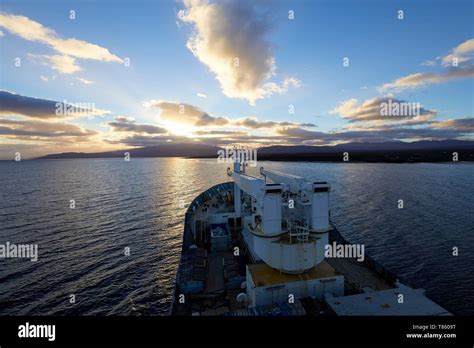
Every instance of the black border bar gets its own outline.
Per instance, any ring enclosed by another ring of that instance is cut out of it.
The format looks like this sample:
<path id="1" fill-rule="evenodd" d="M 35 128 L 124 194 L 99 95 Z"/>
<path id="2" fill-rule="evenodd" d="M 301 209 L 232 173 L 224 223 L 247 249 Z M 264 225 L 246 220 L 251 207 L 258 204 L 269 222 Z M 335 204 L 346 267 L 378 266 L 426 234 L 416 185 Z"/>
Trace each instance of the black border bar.
<path id="1" fill-rule="evenodd" d="M 5 348 L 18 345 L 53 346 L 75 344 L 85 344 L 116 345 L 125 344 L 134 346 L 148 344 L 217 344 L 221 345 L 232 344 L 246 345 L 250 343 L 262 345 L 271 344 L 287 344 L 291 346 L 300 344 L 393 344 L 428 345 L 432 346 L 437 344 L 474 346 L 474 317 L 445 316 L 439 317 L 342 317 L 331 316 L 311 317 L 147 317 L 99 317 L 85 316 L 81 317 L 35 316 L 17 317 L 0 317 L 0 347 Z M 50 342 L 45 338 L 18 338 L 19 326 L 28 323 L 38 325 L 55 325 L 56 341 Z M 457 338 L 407 338 L 407 334 L 442 333 L 455 334 Z M 422 332 L 418 327 L 431 325 L 431 329 Z M 441 329 L 446 325 L 455 325 L 455 328 Z"/>

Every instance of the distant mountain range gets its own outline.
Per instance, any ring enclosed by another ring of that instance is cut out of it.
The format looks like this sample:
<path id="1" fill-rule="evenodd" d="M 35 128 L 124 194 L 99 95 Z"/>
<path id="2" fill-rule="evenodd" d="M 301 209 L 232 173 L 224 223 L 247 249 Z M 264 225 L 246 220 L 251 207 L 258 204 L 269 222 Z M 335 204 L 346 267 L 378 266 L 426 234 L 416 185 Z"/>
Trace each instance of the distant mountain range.
<path id="1" fill-rule="evenodd" d="M 272 154 L 293 154 L 316 153 L 365 152 L 398 151 L 429 150 L 471 149 L 474 149 L 474 141 L 452 140 L 443 140 L 441 141 L 428 141 L 406 142 L 392 142 L 370 143 L 349 143 L 332 146 L 272 146 L 259 149 L 258 153 L 259 155 Z"/>
<path id="2" fill-rule="evenodd" d="M 50 159 L 73 158 L 111 158 L 124 157 L 124 153 L 128 152 L 131 157 L 210 157 L 217 157 L 217 152 L 220 148 L 216 146 L 202 144 L 176 143 L 171 143 L 167 144 L 162 144 L 153 146 L 114 151 L 93 153 L 71 152 L 56 154 L 51 154 L 38 159 Z"/>
<path id="3" fill-rule="evenodd" d="M 276 146 L 264 147 L 257 149 L 258 160 L 303 161 L 340 161 L 343 153 L 348 151 L 351 160 L 373 162 L 417 162 L 424 161 L 428 162 L 447 161 L 452 161 L 452 152 L 458 152 L 460 160 L 474 161 L 474 141 L 452 140 L 444 140 L 440 141 L 394 142 L 370 143 L 349 143 L 332 146 Z M 154 146 L 98 153 L 84 153 L 72 152 L 48 155 L 38 159 L 94 158 L 123 158 L 125 152 L 129 152 L 131 157 L 170 157 L 215 158 L 220 147 L 202 144 L 178 143 L 167 143 Z"/>

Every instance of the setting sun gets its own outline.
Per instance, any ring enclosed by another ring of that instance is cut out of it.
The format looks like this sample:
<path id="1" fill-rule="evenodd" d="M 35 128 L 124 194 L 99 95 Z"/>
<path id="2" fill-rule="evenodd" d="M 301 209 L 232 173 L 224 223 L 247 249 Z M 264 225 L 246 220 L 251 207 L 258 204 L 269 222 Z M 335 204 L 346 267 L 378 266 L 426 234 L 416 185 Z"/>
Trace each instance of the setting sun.
<path id="1" fill-rule="evenodd" d="M 164 127 L 171 133 L 174 135 L 185 136 L 191 136 L 194 130 L 195 129 L 191 126 L 180 123 L 166 121 L 164 122 L 163 123 Z"/>

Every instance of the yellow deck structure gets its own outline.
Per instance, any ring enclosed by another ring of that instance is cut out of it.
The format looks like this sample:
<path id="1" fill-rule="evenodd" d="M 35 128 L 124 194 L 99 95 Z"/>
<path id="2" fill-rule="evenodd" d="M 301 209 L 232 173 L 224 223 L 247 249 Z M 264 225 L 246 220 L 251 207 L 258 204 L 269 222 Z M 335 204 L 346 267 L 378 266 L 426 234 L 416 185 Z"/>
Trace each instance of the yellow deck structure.
<path id="1" fill-rule="evenodd" d="M 301 281 L 332 277 L 337 275 L 336 270 L 323 260 L 320 264 L 306 272 L 299 274 L 289 274 L 283 273 L 270 267 L 264 263 L 249 264 L 247 266 L 252 278 L 254 284 L 259 287 L 261 286 L 276 285 L 286 283 L 298 282 Z"/>

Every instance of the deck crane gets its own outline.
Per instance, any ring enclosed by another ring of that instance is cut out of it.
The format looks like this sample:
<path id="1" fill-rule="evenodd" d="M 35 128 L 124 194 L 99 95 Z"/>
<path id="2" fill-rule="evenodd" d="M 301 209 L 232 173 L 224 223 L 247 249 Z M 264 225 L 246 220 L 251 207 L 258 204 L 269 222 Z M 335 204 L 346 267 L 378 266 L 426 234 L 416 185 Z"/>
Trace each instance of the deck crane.
<path id="1" fill-rule="evenodd" d="M 322 224 L 324 220 L 321 214 L 312 214 L 312 209 L 315 201 L 320 207 L 325 201 L 327 206 L 327 199 L 318 195 L 323 188 L 327 197 L 329 185 L 318 184 L 307 182 L 302 178 L 296 177 L 284 177 L 281 173 L 277 174 L 262 170 L 268 176 L 273 175 L 273 183 L 267 182 L 261 178 L 251 176 L 241 171 L 241 163 L 235 161 L 233 171 L 228 167 L 228 175 L 233 179 L 235 186 L 234 203 L 236 207 L 235 212 L 240 215 L 242 211 L 238 206 L 242 205 L 242 201 L 251 198 L 252 214 L 244 216 L 242 234 L 251 252 L 270 266 L 285 273 L 300 273 L 312 268 L 324 260 L 324 248 L 327 243 L 327 232 L 330 226 Z M 306 202 L 301 202 L 297 208 L 313 219 L 305 225 L 288 224 L 283 214 L 288 208 L 283 201 L 283 197 L 287 194 L 291 195 L 293 191 L 297 192 L 301 191 L 308 198 Z"/>
<path id="2" fill-rule="evenodd" d="M 271 170 L 267 170 L 261 167 L 260 174 L 266 178 L 268 178 L 275 183 L 283 183 L 288 185 L 291 197 L 296 198 L 295 203 L 295 209 L 305 217 L 307 218 L 310 230 L 314 233 L 323 233 L 329 231 L 330 227 L 329 218 L 329 197 L 330 185 L 326 182 L 311 182 L 302 177 L 294 175 Z"/>

